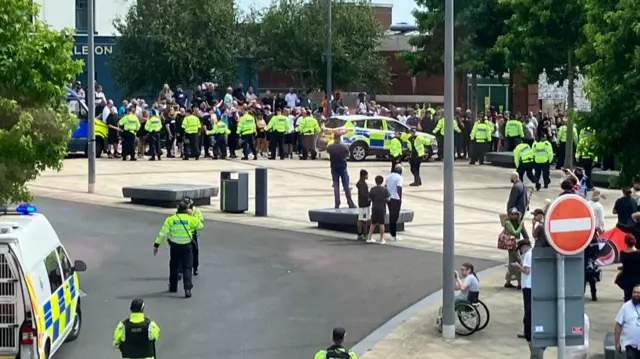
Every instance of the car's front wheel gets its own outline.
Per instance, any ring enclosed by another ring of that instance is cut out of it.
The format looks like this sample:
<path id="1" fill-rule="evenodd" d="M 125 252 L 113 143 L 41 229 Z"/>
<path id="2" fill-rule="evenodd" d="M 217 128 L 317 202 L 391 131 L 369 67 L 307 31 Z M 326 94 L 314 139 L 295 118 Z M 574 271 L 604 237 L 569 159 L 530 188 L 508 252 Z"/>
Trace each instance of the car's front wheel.
<path id="1" fill-rule="evenodd" d="M 350 156 L 351 160 L 358 161 L 363 161 L 366 159 L 368 151 L 368 147 L 364 142 L 360 141 L 351 145 L 350 150 Z"/>

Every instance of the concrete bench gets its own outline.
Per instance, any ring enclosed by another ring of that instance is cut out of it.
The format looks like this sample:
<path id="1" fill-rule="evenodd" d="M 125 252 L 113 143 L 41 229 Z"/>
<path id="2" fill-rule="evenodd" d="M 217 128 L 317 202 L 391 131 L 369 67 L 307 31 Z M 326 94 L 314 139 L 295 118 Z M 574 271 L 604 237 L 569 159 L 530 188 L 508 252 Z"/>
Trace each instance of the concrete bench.
<path id="1" fill-rule="evenodd" d="M 618 178 L 619 172 L 617 171 L 609 171 L 593 170 L 591 178 L 593 185 L 597 187 L 609 188 L 611 183 L 612 178 L 614 180 Z"/>
<path id="2" fill-rule="evenodd" d="M 604 352 L 604 359 L 626 359 L 626 353 L 620 353 L 615 350 L 614 339 L 614 332 L 608 332 L 605 336 L 603 344 Z"/>
<path id="3" fill-rule="evenodd" d="M 330 208 L 326 209 L 319 209 L 309 210 L 309 221 L 318 223 L 318 228 L 350 233 L 357 233 L 358 212 L 358 208 L 341 208 L 339 209 Z M 402 209 L 397 224 L 397 232 L 404 231 L 405 223 L 409 223 L 413 221 L 414 213 L 412 210 Z M 387 212 L 385 216 L 385 231 L 388 231 L 389 216 Z"/>
<path id="4" fill-rule="evenodd" d="M 217 186 L 207 185 L 179 184 L 153 184 L 151 185 L 140 185 L 124 187 L 122 189 L 123 197 L 132 199 L 130 203 L 150 206 L 167 208 L 176 207 L 181 200 L 185 197 L 190 197 L 193 201 L 195 205 L 211 205 L 211 197 L 217 196 L 219 190 Z"/>
<path id="5" fill-rule="evenodd" d="M 511 168 L 515 168 L 514 157 L 512 152 L 489 152 L 485 154 L 485 162 L 487 162 L 494 166 L 504 167 Z"/>

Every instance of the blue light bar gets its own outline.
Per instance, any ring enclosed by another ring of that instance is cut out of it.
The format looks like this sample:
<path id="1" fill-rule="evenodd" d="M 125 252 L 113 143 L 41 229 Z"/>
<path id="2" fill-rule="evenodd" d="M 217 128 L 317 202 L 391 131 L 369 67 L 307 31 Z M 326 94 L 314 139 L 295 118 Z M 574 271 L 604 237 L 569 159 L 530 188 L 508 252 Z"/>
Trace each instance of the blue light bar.
<path id="1" fill-rule="evenodd" d="M 16 212 L 22 214 L 31 214 L 36 212 L 37 210 L 35 206 L 28 204 L 21 204 L 16 207 Z"/>

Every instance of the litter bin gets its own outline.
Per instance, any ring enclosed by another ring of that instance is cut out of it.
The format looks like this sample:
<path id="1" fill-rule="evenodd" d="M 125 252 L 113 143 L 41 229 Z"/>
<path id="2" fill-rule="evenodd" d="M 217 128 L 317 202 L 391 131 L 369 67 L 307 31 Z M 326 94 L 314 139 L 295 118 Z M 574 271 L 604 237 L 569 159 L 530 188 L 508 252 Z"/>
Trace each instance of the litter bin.
<path id="1" fill-rule="evenodd" d="M 249 203 L 249 174 L 246 172 L 240 172 L 222 171 L 220 177 L 220 182 L 221 186 L 220 195 L 220 211 L 228 213 L 243 213 L 248 211 Z"/>

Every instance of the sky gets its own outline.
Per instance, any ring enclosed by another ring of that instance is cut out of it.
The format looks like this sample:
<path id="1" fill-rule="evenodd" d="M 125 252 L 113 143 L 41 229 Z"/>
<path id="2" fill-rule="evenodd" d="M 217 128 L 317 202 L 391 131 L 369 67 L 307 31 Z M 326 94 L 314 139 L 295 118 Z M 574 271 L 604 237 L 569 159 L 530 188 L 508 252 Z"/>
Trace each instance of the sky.
<path id="1" fill-rule="evenodd" d="M 412 0 L 372 0 L 372 3 L 393 4 L 393 15 L 392 22 L 395 23 L 405 22 L 411 24 L 415 24 L 415 21 L 411 13 L 415 6 L 415 2 Z M 235 3 L 238 4 L 241 10 L 245 11 L 252 7 L 262 8 L 268 6 L 272 0 L 235 0 Z"/>

